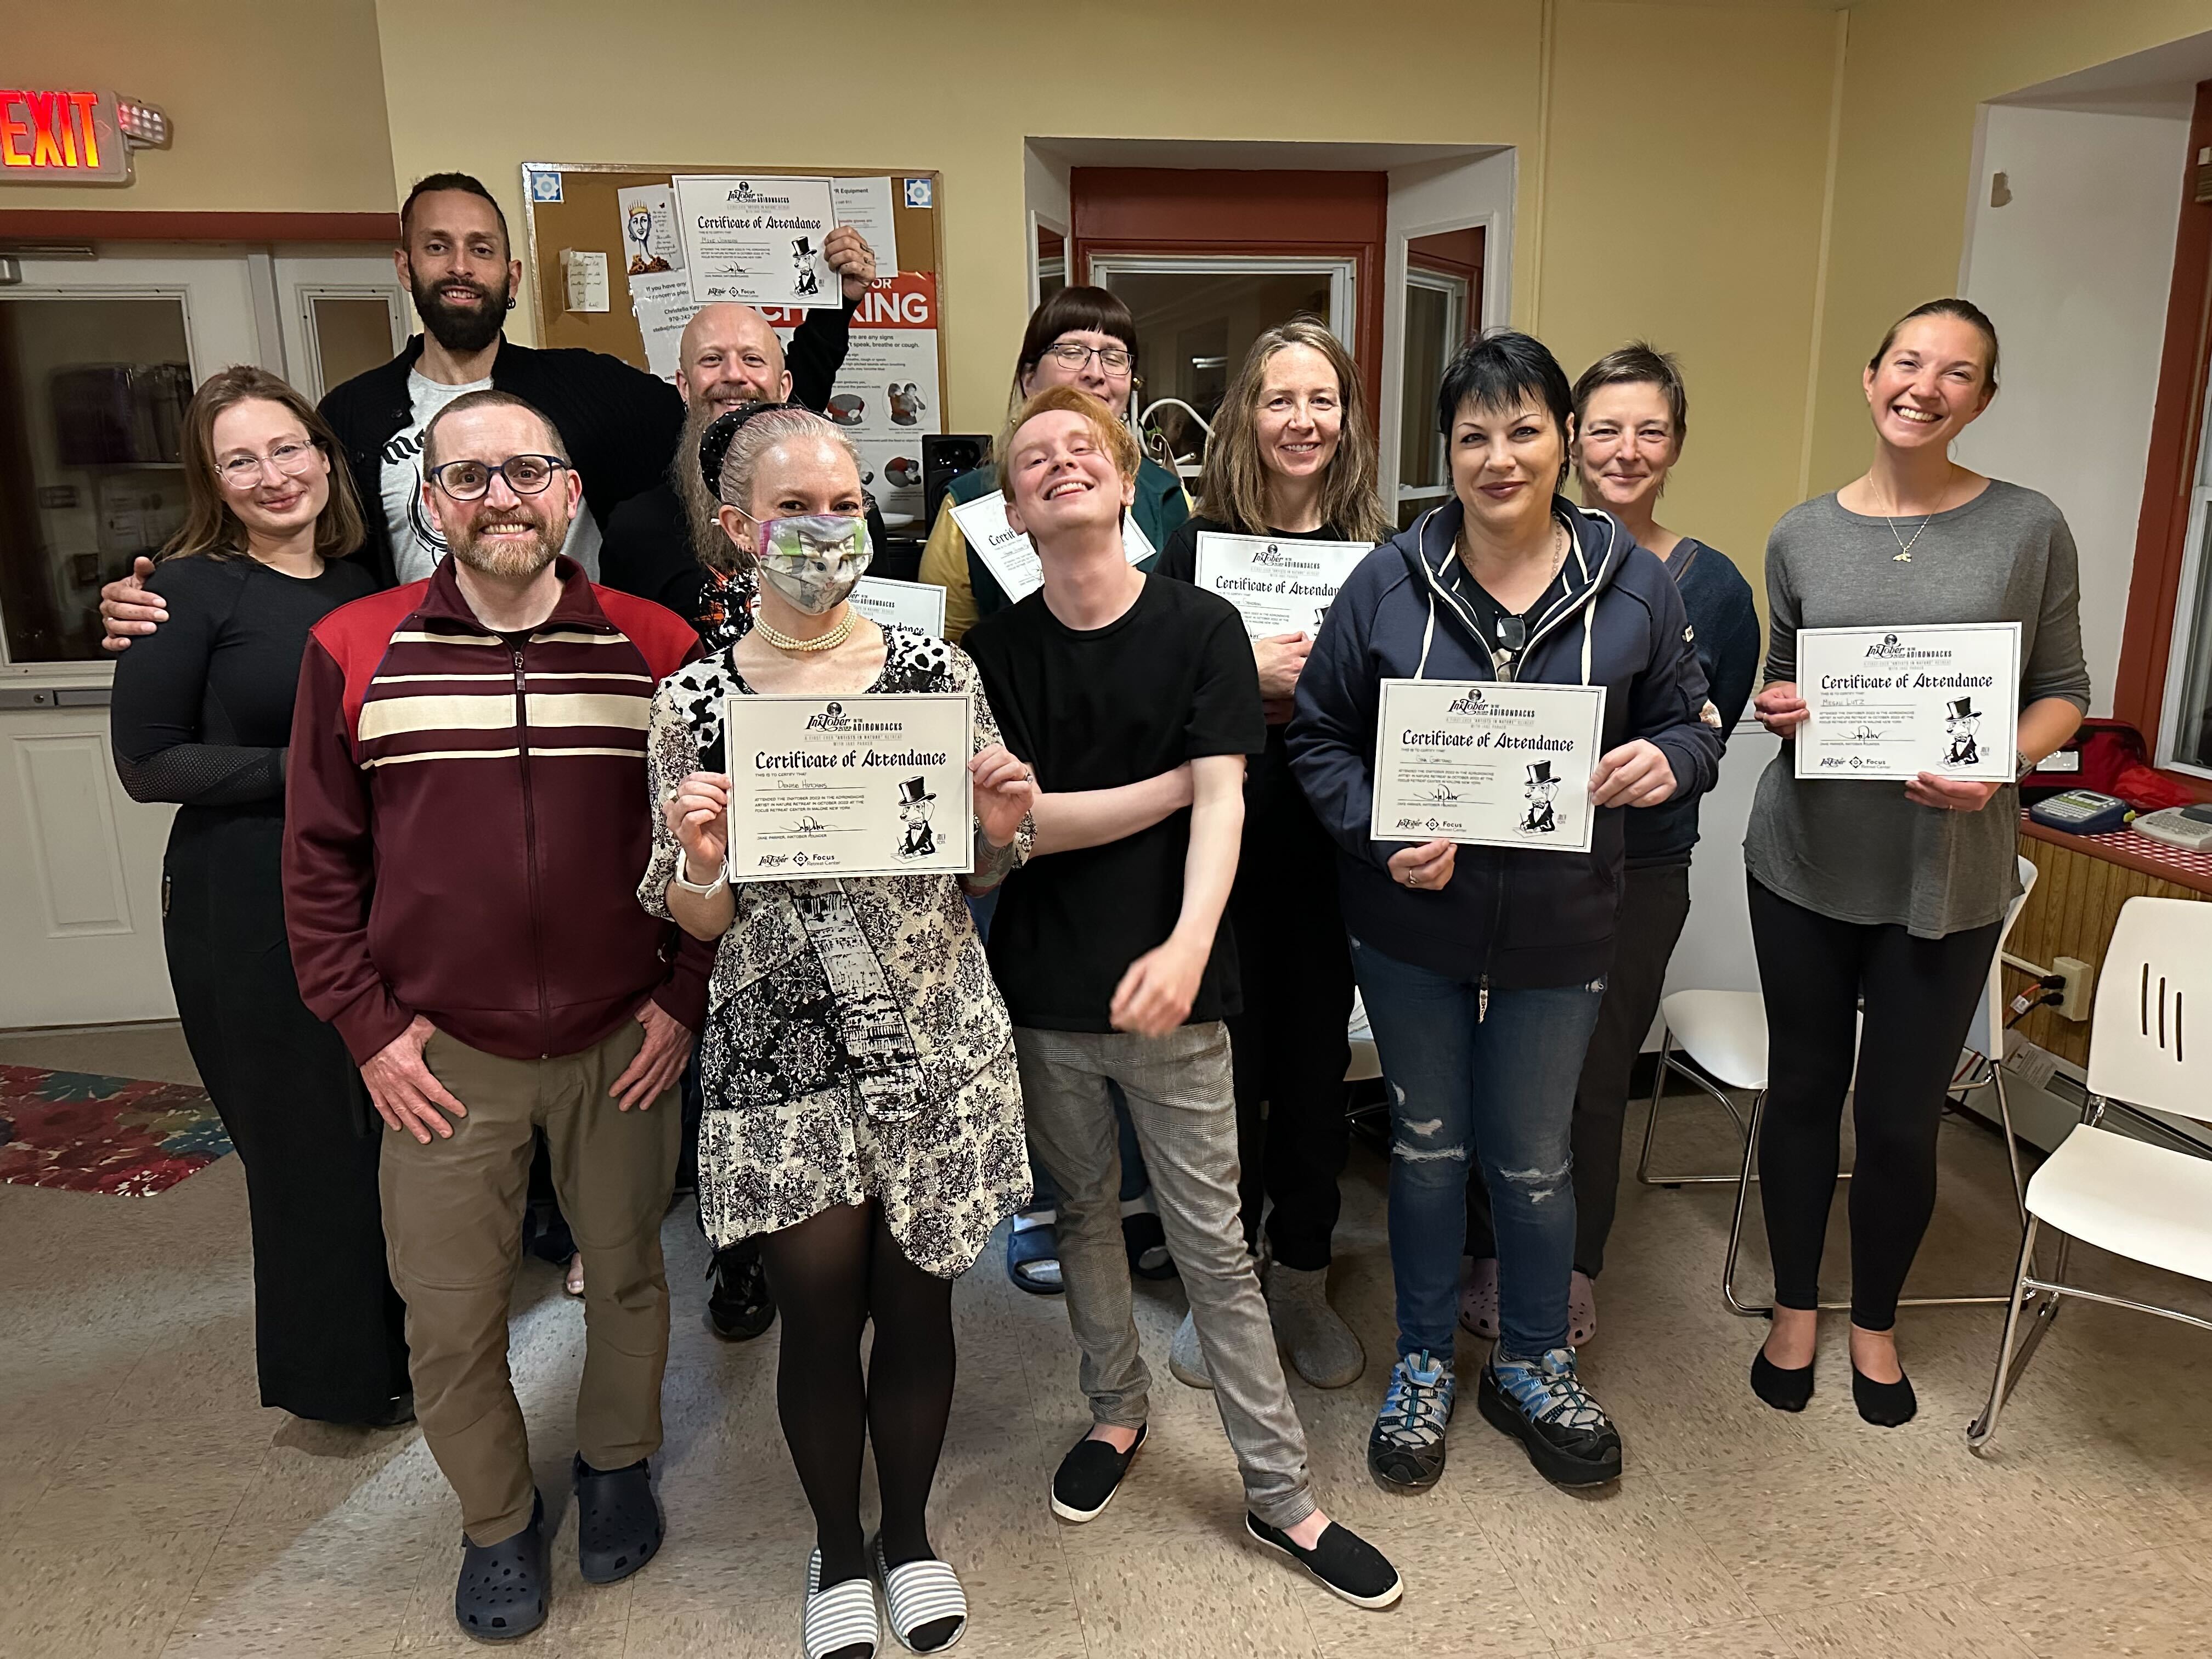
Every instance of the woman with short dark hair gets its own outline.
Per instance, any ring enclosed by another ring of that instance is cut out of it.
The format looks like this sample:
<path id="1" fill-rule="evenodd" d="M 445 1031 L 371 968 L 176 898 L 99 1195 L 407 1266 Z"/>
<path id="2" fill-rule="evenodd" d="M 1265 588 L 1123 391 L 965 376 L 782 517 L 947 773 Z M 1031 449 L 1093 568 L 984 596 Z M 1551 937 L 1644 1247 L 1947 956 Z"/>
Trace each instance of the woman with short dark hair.
<path id="1" fill-rule="evenodd" d="M 1709 686 L 1711 715 L 1725 744 L 1748 696 L 1760 649 L 1758 619 L 1749 585 L 1723 553 L 1657 523 L 1655 513 L 1686 436 L 1686 390 L 1674 357 L 1638 341 L 1608 353 L 1584 371 L 1573 387 L 1576 439 L 1571 449 L 1584 505 L 1610 513 L 1638 543 L 1662 560 L 1680 592 Z M 1695 797 L 1626 815 L 1623 887 L 1607 991 L 1576 1089 L 1572 1137 L 1577 1231 L 1570 1297 L 1571 1340 L 1579 1346 L 1596 1334 L 1595 1288 L 1615 1208 L 1623 1130 L 1632 1072 L 1657 1012 L 1668 963 L 1689 914 L 1689 865 L 1698 836 L 1698 800 Z M 1498 1336 L 1498 1263 L 1486 1187 L 1469 1183 L 1468 1249 L 1473 1262 L 1462 1306 L 1462 1325 L 1488 1340 Z"/>
<path id="2" fill-rule="evenodd" d="M 1799 1412 L 1811 1397 L 1821 1251 L 1838 1171 L 1842 1103 L 1852 1095 L 1856 1158 L 1850 1203 L 1852 1275 L 1850 1350 L 1855 1403 L 1863 1419 L 1884 1427 L 1910 1420 L 1917 1401 L 1895 1352 L 1896 1304 L 1935 1205 L 1937 1125 L 2008 908 L 2019 892 L 2017 785 L 1965 781 L 1924 771 L 1909 782 L 1796 778 L 1793 740 L 1808 712 L 1796 681 L 1799 629 L 2010 622 L 2021 624 L 2021 683 L 1997 694 L 2018 701 L 2016 777 L 2066 743 L 2087 711 L 2091 687 L 2081 644 L 2076 550 L 2063 514 L 2040 493 L 1977 474 L 1949 459 L 1948 447 L 1997 392 L 1998 343 L 1994 325 L 1970 301 L 1949 297 L 1922 305 L 1893 325 L 1862 376 L 1877 444 L 1872 466 L 1848 485 L 1795 507 L 1773 529 L 1766 552 L 1771 636 L 1756 718 L 1787 742 L 1759 781 L 1745 844 L 1752 924 L 1770 1030 L 1770 1084 L 1759 1142 L 1760 1191 L 1776 1278 L 1772 1328 L 1751 1369 L 1753 1389 L 1773 1408 Z"/>
<path id="3" fill-rule="evenodd" d="M 1718 735 L 1701 720 L 1707 692 L 1674 580 L 1613 519 L 1559 497 L 1575 430 L 1570 386 L 1553 355 L 1531 337 L 1504 331 L 1465 346 L 1447 368 L 1437 404 L 1455 496 L 1370 555 L 1335 598 L 1299 680 L 1287 743 L 1294 772 L 1337 847 L 1340 898 L 1355 969 L 1390 1089 L 1393 1133 L 1389 1222 L 1397 1298 L 1398 1358 L 1369 1443 L 1369 1468 L 1383 1484 L 1418 1491 L 1440 1479 L 1455 1394 L 1454 1326 L 1470 1161 L 1479 1157 L 1498 1224 L 1502 1334 L 1481 1370 L 1479 1405 L 1493 1426 L 1520 1439 L 1540 1472 L 1562 1486 L 1599 1485 L 1620 1473 L 1620 1435 L 1578 1380 L 1567 1317 L 1576 1226 L 1568 1150 L 1575 1085 L 1604 992 L 1624 854 L 1622 811 L 1700 794 L 1717 775 Z M 1603 751 L 1588 785 L 1595 829 L 1589 854 L 1374 839 L 1370 818 L 1381 682 L 1390 678 L 1604 686 Z"/>
<path id="4" fill-rule="evenodd" d="M 294 974 L 280 891 L 286 763 L 296 689 L 307 632 L 331 610 L 375 590 L 372 575 L 349 557 L 364 542 L 363 517 L 335 438 L 316 410 L 281 379 L 253 367 L 232 367 L 204 383 L 187 410 L 180 442 L 187 519 L 146 585 L 166 599 L 171 619 L 117 662 L 110 722 L 118 775 L 133 799 L 178 803 L 164 861 L 162 933 L 185 1042 L 245 1169 L 253 1250 L 258 1366 L 262 1401 L 305 1418 L 383 1426 L 412 1417 L 403 1306 L 387 1276 L 378 1184 L 380 1133 L 345 1045 L 301 1003 Z"/>

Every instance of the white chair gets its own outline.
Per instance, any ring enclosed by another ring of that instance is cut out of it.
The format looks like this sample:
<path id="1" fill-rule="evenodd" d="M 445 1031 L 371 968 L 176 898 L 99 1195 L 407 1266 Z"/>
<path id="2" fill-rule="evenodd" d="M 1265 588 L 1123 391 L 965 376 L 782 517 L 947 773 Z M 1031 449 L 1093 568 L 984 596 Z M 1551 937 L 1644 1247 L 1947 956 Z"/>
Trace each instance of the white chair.
<path id="1" fill-rule="evenodd" d="M 1381 1079 L 1382 1075 L 1378 1054 L 1361 994 L 1356 990 L 1348 1029 L 1350 1058 L 1344 1081 L 1348 1085 Z"/>
<path id="2" fill-rule="evenodd" d="M 2212 1281 L 2212 1160 L 2114 1133 L 2100 1126 L 2113 1110 L 2172 1134 L 2141 1108 L 2212 1123 L 2212 902 L 2135 896 L 2123 905 L 2098 978 L 2087 1073 L 2089 1097 L 2083 1118 L 2028 1182 L 2020 1261 L 1988 1403 L 1966 1431 L 1970 1448 L 1986 1453 L 2009 1392 L 2068 1296 L 2132 1309 L 2212 1330 L 2212 1320 L 2181 1310 L 2137 1302 L 2064 1282 L 2068 1247 L 2072 1240 L 2203 1281 Z M 2045 1224 L 2061 1234 L 2051 1279 L 2039 1278 L 2033 1262 L 2038 1232 Z M 2031 1297 L 2039 1297 L 2027 1335 L 2014 1346 L 2019 1326 Z"/>
<path id="3" fill-rule="evenodd" d="M 1735 1184 L 1737 1192 L 1723 1273 L 1723 1297 L 1733 1310 L 1750 1316 L 1771 1312 L 1771 1306 L 1741 1301 L 1734 1282 L 1747 1212 L 1749 1187 L 1756 1182 L 1756 1142 L 1765 1109 L 1768 1079 L 1767 1027 L 1763 997 L 1757 992 L 1689 989 L 1671 994 L 1662 1001 L 1662 1032 L 1654 1090 L 1636 1176 L 1646 1185 Z M 1683 1075 L 1726 1108 L 1745 1135 L 1741 1169 L 1737 1175 L 1652 1174 L 1650 1166 L 1662 1098 L 1668 1075 Z M 2001 1071 L 2006 1012 L 2002 970 L 2003 948 L 2039 873 L 2035 864 L 2021 857 L 2017 865 L 2022 890 L 2008 910 L 1991 961 L 1986 998 L 1992 1056 L 1976 1055 L 1977 1076 L 1953 1086 L 1961 1093 L 1988 1086 L 1996 1097 L 2017 1206 L 2024 1224 L 2027 1215 L 2022 1167 Z M 2010 1301 L 2009 1295 L 1904 1298 L 1900 1306 L 1993 1305 Z M 1753 1091 L 1747 1116 L 1723 1091 L 1726 1087 Z M 1674 1062 L 1677 1048 L 1699 1068 L 1694 1072 Z M 1822 1309 L 1847 1309 L 1849 1303 L 1823 1303 Z"/>

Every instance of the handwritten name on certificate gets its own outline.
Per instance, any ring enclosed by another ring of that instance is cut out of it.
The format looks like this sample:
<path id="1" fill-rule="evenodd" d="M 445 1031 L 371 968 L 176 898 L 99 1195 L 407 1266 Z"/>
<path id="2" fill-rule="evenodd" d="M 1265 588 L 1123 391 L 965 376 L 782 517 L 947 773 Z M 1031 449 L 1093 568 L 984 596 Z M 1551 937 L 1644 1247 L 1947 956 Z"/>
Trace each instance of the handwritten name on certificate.
<path id="1" fill-rule="evenodd" d="M 1195 585 L 1228 600 L 1237 608 L 1251 638 L 1297 632 L 1316 633 L 1340 587 L 1374 544 L 1202 532 L 1196 537 Z"/>
<path id="2" fill-rule="evenodd" d="M 856 584 L 849 597 L 853 608 L 879 624 L 903 625 L 939 638 L 945 635 L 945 590 L 939 585 L 866 575 Z"/>
<path id="3" fill-rule="evenodd" d="M 724 729 L 730 775 L 728 876 L 732 882 L 846 877 L 968 873 L 974 866 L 969 761 L 972 752 L 972 698 L 961 693 L 860 694 L 844 697 L 732 695 L 726 701 Z"/>
<path id="4" fill-rule="evenodd" d="M 1004 494 L 995 491 L 967 502 L 953 504 L 951 511 L 963 537 L 1012 601 L 1018 602 L 1042 585 L 1042 562 L 1026 532 L 1014 531 L 1007 523 Z M 1155 550 L 1132 515 L 1125 512 L 1122 518 L 1124 549 L 1128 562 L 1134 566 L 1152 557 Z"/>
<path id="5" fill-rule="evenodd" d="M 1548 851 L 1588 852 L 1594 823 L 1587 788 L 1601 750 L 1606 688 L 1386 678 L 1381 682 L 1370 832 L 1375 840 L 1408 842 L 1432 840 Z"/>
<path id="6" fill-rule="evenodd" d="M 2011 781 L 2015 771 L 2021 631 L 2017 623 L 1800 629 L 1797 634 L 1797 682 L 1809 714 L 1796 735 L 1796 777 L 1911 780 L 1923 771 L 1971 781 Z"/>

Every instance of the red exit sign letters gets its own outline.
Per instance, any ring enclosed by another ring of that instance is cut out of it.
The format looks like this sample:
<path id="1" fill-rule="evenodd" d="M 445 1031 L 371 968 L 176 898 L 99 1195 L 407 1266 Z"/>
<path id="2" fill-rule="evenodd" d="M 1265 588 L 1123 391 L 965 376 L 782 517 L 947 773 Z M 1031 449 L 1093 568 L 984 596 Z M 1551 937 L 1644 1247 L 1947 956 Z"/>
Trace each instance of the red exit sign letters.
<path id="1" fill-rule="evenodd" d="M 117 95 L 112 91 L 0 88 L 0 185 L 33 182 L 127 183 L 132 175 L 130 149 L 118 124 Z"/>

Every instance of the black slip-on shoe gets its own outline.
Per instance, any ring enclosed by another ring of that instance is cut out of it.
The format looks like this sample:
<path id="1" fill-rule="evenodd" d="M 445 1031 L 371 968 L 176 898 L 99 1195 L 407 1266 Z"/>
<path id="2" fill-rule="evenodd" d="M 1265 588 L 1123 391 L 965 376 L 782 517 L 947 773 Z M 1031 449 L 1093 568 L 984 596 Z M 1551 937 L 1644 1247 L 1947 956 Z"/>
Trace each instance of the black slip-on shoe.
<path id="1" fill-rule="evenodd" d="M 541 1495 L 534 1499 L 532 1520 L 523 1530 L 491 1546 L 477 1546 L 464 1538 L 465 1552 L 455 1593 L 455 1617 L 463 1634 L 479 1641 L 502 1642 L 526 1636 L 544 1624 L 550 1604 L 550 1565 L 542 1528 L 544 1507 Z"/>
<path id="2" fill-rule="evenodd" d="M 734 1342 L 750 1340 L 764 1333 L 774 1322 L 777 1309 L 754 1242 L 748 1239 L 714 1254 L 708 1267 L 711 1286 L 705 1315 L 707 1328 L 720 1340 Z"/>
<path id="3" fill-rule="evenodd" d="M 1766 1358 L 1763 1346 L 1755 1356 L 1749 1372 L 1751 1388 L 1757 1397 L 1773 1409 L 1794 1413 L 1804 1411 L 1814 1390 L 1814 1364 L 1796 1368 L 1780 1368 Z"/>
<path id="4" fill-rule="evenodd" d="M 1917 1413 L 1917 1395 L 1909 1376 L 1902 1372 L 1897 1382 L 1879 1382 L 1860 1372 L 1854 1364 L 1851 1369 L 1854 1402 L 1861 1419 L 1877 1426 L 1897 1427 L 1911 1421 Z"/>
<path id="5" fill-rule="evenodd" d="M 1110 1503 L 1146 1437 L 1147 1429 L 1140 1426 L 1136 1440 L 1126 1453 L 1118 1451 L 1108 1442 L 1086 1437 L 1078 1442 L 1063 1458 L 1053 1479 L 1050 1498 L 1051 1511 L 1062 1520 L 1080 1523 L 1094 1519 Z"/>
<path id="6" fill-rule="evenodd" d="M 1331 1522 L 1310 1551 L 1296 1543 L 1285 1532 L 1267 1524 L 1248 1510 L 1246 1526 L 1249 1535 L 1256 1541 L 1289 1557 L 1331 1592 L 1353 1605 L 1370 1609 L 1387 1608 L 1397 1603 L 1402 1595 L 1402 1583 L 1395 1568 L 1376 1547 L 1339 1522 Z"/>
<path id="7" fill-rule="evenodd" d="M 586 1582 L 599 1584 L 616 1583 L 638 1571 L 656 1554 L 664 1537 L 664 1523 L 652 1490 L 647 1462 L 643 1460 L 614 1471 L 598 1471 L 578 1455 L 574 1463 L 578 1511 L 579 1568 Z"/>

